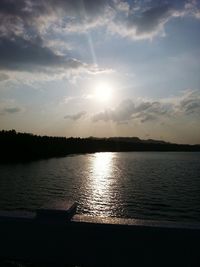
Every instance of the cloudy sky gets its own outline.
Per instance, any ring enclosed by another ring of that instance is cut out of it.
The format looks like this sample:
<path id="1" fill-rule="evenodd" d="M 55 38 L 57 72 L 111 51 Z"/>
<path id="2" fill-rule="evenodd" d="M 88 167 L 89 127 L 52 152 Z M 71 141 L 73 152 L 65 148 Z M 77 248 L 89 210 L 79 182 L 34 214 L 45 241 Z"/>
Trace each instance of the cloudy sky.
<path id="1" fill-rule="evenodd" d="M 128 0 L 19 0 L 0 0 L 0 129 L 9 129 L 43 135 L 67 136 L 79 136 L 83 137 L 92 136 L 137 136 L 144 139 L 152 138 L 181 143 L 200 143 L 200 2 L 196 0 L 175 0 L 171 1 L 159 0 Z"/>

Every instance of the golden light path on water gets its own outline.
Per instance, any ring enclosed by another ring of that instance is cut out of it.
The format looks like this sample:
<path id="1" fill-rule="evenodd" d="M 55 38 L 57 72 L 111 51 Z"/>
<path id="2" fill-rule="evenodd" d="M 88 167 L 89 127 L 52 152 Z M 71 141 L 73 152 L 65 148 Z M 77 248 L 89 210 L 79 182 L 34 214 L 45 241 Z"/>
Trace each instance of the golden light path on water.
<path id="1" fill-rule="evenodd" d="M 88 203 L 90 206 L 91 210 L 96 210 L 100 211 L 98 215 L 108 215 L 112 214 L 112 210 L 109 207 L 111 206 L 106 204 L 110 203 L 110 205 L 114 196 L 115 198 L 111 189 L 115 179 L 114 178 L 114 162 L 113 162 L 115 155 L 115 153 L 103 152 L 101 153 L 96 153 L 91 157 L 90 166 L 90 171 L 89 184 L 87 185 L 90 189 L 90 194 L 88 197 Z"/>

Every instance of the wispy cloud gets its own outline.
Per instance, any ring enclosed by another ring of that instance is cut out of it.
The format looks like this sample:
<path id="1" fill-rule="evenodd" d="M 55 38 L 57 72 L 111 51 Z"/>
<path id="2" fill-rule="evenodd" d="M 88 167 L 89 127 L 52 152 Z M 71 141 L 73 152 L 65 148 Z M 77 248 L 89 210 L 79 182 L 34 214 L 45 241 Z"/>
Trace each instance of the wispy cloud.
<path id="1" fill-rule="evenodd" d="M 86 115 L 86 112 L 84 111 L 82 111 L 71 115 L 67 115 L 63 118 L 67 119 L 70 119 L 75 121 L 80 119 Z"/>

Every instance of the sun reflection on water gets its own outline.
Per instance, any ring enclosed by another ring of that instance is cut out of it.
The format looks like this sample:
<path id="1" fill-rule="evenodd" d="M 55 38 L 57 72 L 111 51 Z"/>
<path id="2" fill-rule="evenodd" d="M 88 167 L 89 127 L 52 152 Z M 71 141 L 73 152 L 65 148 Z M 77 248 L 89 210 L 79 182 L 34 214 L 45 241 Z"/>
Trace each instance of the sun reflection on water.
<path id="1" fill-rule="evenodd" d="M 97 182 L 100 181 L 104 180 L 109 177 L 112 171 L 112 160 L 113 156 L 112 153 L 96 153 L 95 156 L 95 158 L 93 158 L 93 172 L 94 178 Z"/>
<path id="2" fill-rule="evenodd" d="M 91 208 L 92 210 L 99 210 L 100 212 L 101 213 L 97 215 L 107 215 L 111 213 L 112 211 L 108 208 L 107 204 L 110 202 L 111 198 L 111 188 L 113 181 L 113 158 L 115 154 L 113 153 L 105 152 L 101 152 L 103 153 L 97 153 L 91 158 L 90 173 L 90 177 L 89 179 L 90 183 L 89 188 L 90 186 L 90 195 L 88 200 Z M 98 205 L 98 209 L 97 208 Z"/>

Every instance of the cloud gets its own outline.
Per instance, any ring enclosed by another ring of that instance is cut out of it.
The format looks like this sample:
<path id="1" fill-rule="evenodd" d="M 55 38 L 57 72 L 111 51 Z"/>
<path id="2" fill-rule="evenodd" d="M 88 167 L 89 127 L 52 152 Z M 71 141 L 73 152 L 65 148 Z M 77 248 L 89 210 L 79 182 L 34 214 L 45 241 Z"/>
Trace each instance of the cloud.
<path id="1" fill-rule="evenodd" d="M 56 28 L 72 30 L 78 26 L 78 25 L 86 28 L 95 27 L 100 24 L 104 23 L 104 15 L 110 15 L 109 10 L 111 8 L 109 3 L 113 1 L 101 0 L 56 0 L 42 0 L 44 1 L 36 0 L 22 0 L 18 1 L 8 0 L 2 0 L 0 6 L 0 17 L 1 31 L 5 34 L 10 34 L 12 33 L 17 34 L 28 33 L 30 28 L 35 32 L 41 32 L 45 30 L 54 24 Z"/>
<path id="2" fill-rule="evenodd" d="M 16 114 L 24 111 L 24 108 L 22 107 L 17 103 L 16 104 L 16 100 L 12 99 L 7 99 L 8 98 L 4 99 L 1 99 L 0 102 L 0 115 L 12 114 Z"/>
<path id="3" fill-rule="evenodd" d="M 40 80 L 45 81 L 67 79 L 70 83 L 75 83 L 76 81 L 82 74 L 87 75 L 96 75 L 102 73 L 109 73 L 113 71 L 112 69 L 100 67 L 96 64 L 89 64 L 73 58 L 63 55 L 59 55 L 55 53 L 49 48 L 43 46 L 40 38 L 30 40 L 26 40 L 20 37 L 15 36 L 11 39 L 5 37 L 0 39 L 0 70 L 5 71 L 0 74 L 0 82 L 8 79 L 26 83 L 26 81 L 29 83 Z"/>
<path id="4" fill-rule="evenodd" d="M 0 9 L 0 35 L 5 36 L 18 35 L 28 38 L 32 35 L 38 34 L 42 35 L 50 30 L 59 31 L 64 33 L 69 32 L 81 32 L 101 26 L 107 27 L 111 30 L 122 35 L 134 35 L 139 38 L 148 38 L 148 36 L 157 34 L 163 26 L 170 18 L 186 14 L 192 10 L 195 10 L 198 15 L 197 2 L 194 1 L 189 5 L 188 1 L 184 0 L 178 5 L 179 1 L 174 1 L 167 5 L 165 1 L 133 1 L 111 0 L 42 0 L 22 0 L 18 1 L 8 0 L 1 0 Z"/>
<path id="5" fill-rule="evenodd" d="M 179 106 L 179 110 L 183 113 L 187 115 L 195 115 L 200 116 L 200 93 L 197 91 L 193 91 L 189 90 L 185 92 L 185 93 L 180 101 Z"/>
<path id="6" fill-rule="evenodd" d="M 163 1 L 136 1 L 106 0 L 56 0 L 45 0 L 41 1 L 37 0 L 22 0 L 18 1 L 10 0 L 1 0 L 0 7 L 0 68 L 6 70 L 23 70 L 30 71 L 34 70 L 43 71 L 52 67 L 64 71 L 72 70 L 86 71 L 91 74 L 96 74 L 104 71 L 104 68 L 88 64 L 72 56 L 73 48 L 68 54 L 67 43 L 65 48 L 62 37 L 65 37 L 72 33 L 77 34 L 99 27 L 103 27 L 113 34 L 117 34 L 120 36 L 134 39 L 151 39 L 156 36 L 163 33 L 165 24 L 172 18 L 192 14 L 193 17 L 197 18 L 200 10 L 196 2 L 183 1 L 178 6 L 178 1 L 174 1 L 167 4 Z M 54 42 L 50 42 L 53 38 Z"/>
<path id="7" fill-rule="evenodd" d="M 17 113 L 21 111 L 21 108 L 17 107 L 11 107 L 9 108 L 4 108 L 2 111 L 6 113 L 12 113 L 10 114 L 14 113 Z"/>
<path id="8" fill-rule="evenodd" d="M 43 70 L 53 68 L 61 69 L 62 71 L 66 71 L 70 69 L 75 70 L 84 70 L 91 73 L 103 72 L 107 70 L 98 68 L 98 66 L 94 65 L 87 64 L 76 59 L 72 58 L 68 58 L 65 56 L 58 55 L 54 53 L 51 49 L 42 46 L 42 41 L 38 38 L 30 40 L 26 40 L 20 37 L 15 36 L 11 39 L 3 36 L 0 40 L 0 59 L 1 57 L 0 65 L 0 69 L 7 70 L 26 70 L 24 71 L 32 70 L 35 66 L 36 70 L 41 71 L 43 66 Z"/>
<path id="9" fill-rule="evenodd" d="M 196 18 L 196 19 L 200 19 L 200 4 L 198 0 L 194 0 L 190 1 L 186 1 L 185 5 L 185 9 L 189 15 Z"/>
<path id="10" fill-rule="evenodd" d="M 185 15 L 184 6 L 178 9 L 175 5 L 171 4 L 167 4 L 163 1 L 155 5 L 155 2 L 149 0 L 149 4 L 145 3 L 147 5 L 143 7 L 138 1 L 139 4 L 135 4 L 135 6 L 131 8 L 131 5 L 129 8 L 129 12 L 124 14 L 124 16 L 116 17 L 114 22 L 110 23 L 110 31 L 118 34 L 125 37 L 128 37 L 135 40 L 147 39 L 151 39 L 156 36 L 164 34 L 164 27 L 167 22 L 174 17 L 179 17 Z"/>
<path id="11" fill-rule="evenodd" d="M 171 15 L 171 11 L 169 6 L 168 5 L 164 5 L 162 6 L 150 8 L 149 9 L 142 12 L 138 17 L 133 14 L 129 15 L 128 18 L 127 22 L 128 26 L 128 29 L 135 28 L 135 34 L 138 36 L 142 36 L 150 34 L 151 35 L 157 33 L 163 25 L 164 25 Z"/>
<path id="12" fill-rule="evenodd" d="M 0 40 L 0 59 L 1 57 L 0 67 L 3 69 L 27 68 L 27 65 L 39 65 L 41 66 L 62 65 L 65 63 L 62 57 L 56 55 L 49 49 L 41 46 L 41 41 L 39 40 L 26 40 L 20 37 L 15 36 L 11 39 L 3 36 Z M 71 62 L 72 68 L 77 66 L 76 61 L 73 67 L 73 62 Z"/>
<path id="13" fill-rule="evenodd" d="M 184 92 L 179 96 L 175 98 L 160 99 L 159 101 L 151 100 L 153 101 L 148 101 L 142 100 L 134 102 L 130 99 L 123 101 L 114 109 L 108 109 L 102 112 L 93 115 L 92 120 L 94 122 L 103 121 L 107 122 L 108 121 L 112 121 L 118 123 L 127 123 L 131 121 L 137 120 L 143 123 L 150 121 L 162 121 L 168 118 L 176 118 L 182 116 L 200 116 L 200 91 L 189 90 L 189 91 Z"/>
<path id="14" fill-rule="evenodd" d="M 11 106 L 13 107 L 9 106 L 11 107 L 0 107 L 0 115 L 13 114 L 18 113 L 24 110 L 20 107 L 16 106 Z"/>
<path id="15" fill-rule="evenodd" d="M 59 1 L 47 0 L 42 1 L 36 0 L 22 0 L 18 1 L 8 0 L 2 0 L 0 4 L 0 69 L 7 70 L 23 70 L 28 71 L 37 70 L 38 72 L 47 71 L 52 68 L 65 72 L 70 70 L 85 71 L 91 74 L 95 74 L 106 71 L 104 68 L 100 68 L 96 65 L 88 64 L 72 56 L 72 53 L 69 54 L 63 42 L 54 35 L 54 44 L 49 39 L 48 32 L 54 31 L 55 32 L 59 27 L 61 36 L 66 32 L 68 26 L 71 27 L 73 22 L 75 24 L 80 23 L 81 28 L 83 28 L 83 20 L 87 21 L 87 23 L 91 23 L 92 20 L 96 21 L 98 16 L 102 19 L 101 15 L 106 5 L 106 1 L 93 1 L 89 0 L 85 1 L 75 0 L 57 0 Z"/>
<path id="16" fill-rule="evenodd" d="M 4 73 L 0 73 L 0 82 L 3 81 L 10 79 L 9 78 L 9 76 L 8 75 Z"/>
<path id="17" fill-rule="evenodd" d="M 107 121 L 111 120 L 112 121 L 119 123 L 126 123 L 129 121 L 137 119 L 141 122 L 144 122 L 157 119 L 165 115 L 170 115 L 171 110 L 170 109 L 168 104 L 163 104 L 157 101 L 156 102 L 154 101 L 150 102 L 144 101 L 143 102 L 138 104 L 134 103 L 131 99 L 127 99 L 127 100 L 121 102 L 119 106 L 118 106 L 114 109 L 110 110 L 106 110 L 97 114 L 94 115 L 92 119 L 95 122 L 100 120 Z"/>
<path id="18" fill-rule="evenodd" d="M 112 120 L 112 121 L 121 123 L 122 122 L 126 122 L 130 120 L 132 115 L 133 114 L 135 110 L 135 106 L 132 100 L 128 99 L 123 101 L 122 101 L 119 106 L 115 109 L 108 109 L 104 111 L 94 115 L 92 119 L 94 122 L 101 121 L 99 120 L 107 121 Z"/>
<path id="19" fill-rule="evenodd" d="M 63 118 L 67 119 L 70 119 L 75 121 L 78 120 L 86 115 L 86 112 L 84 111 L 82 111 L 75 114 L 71 115 L 67 115 Z"/>

